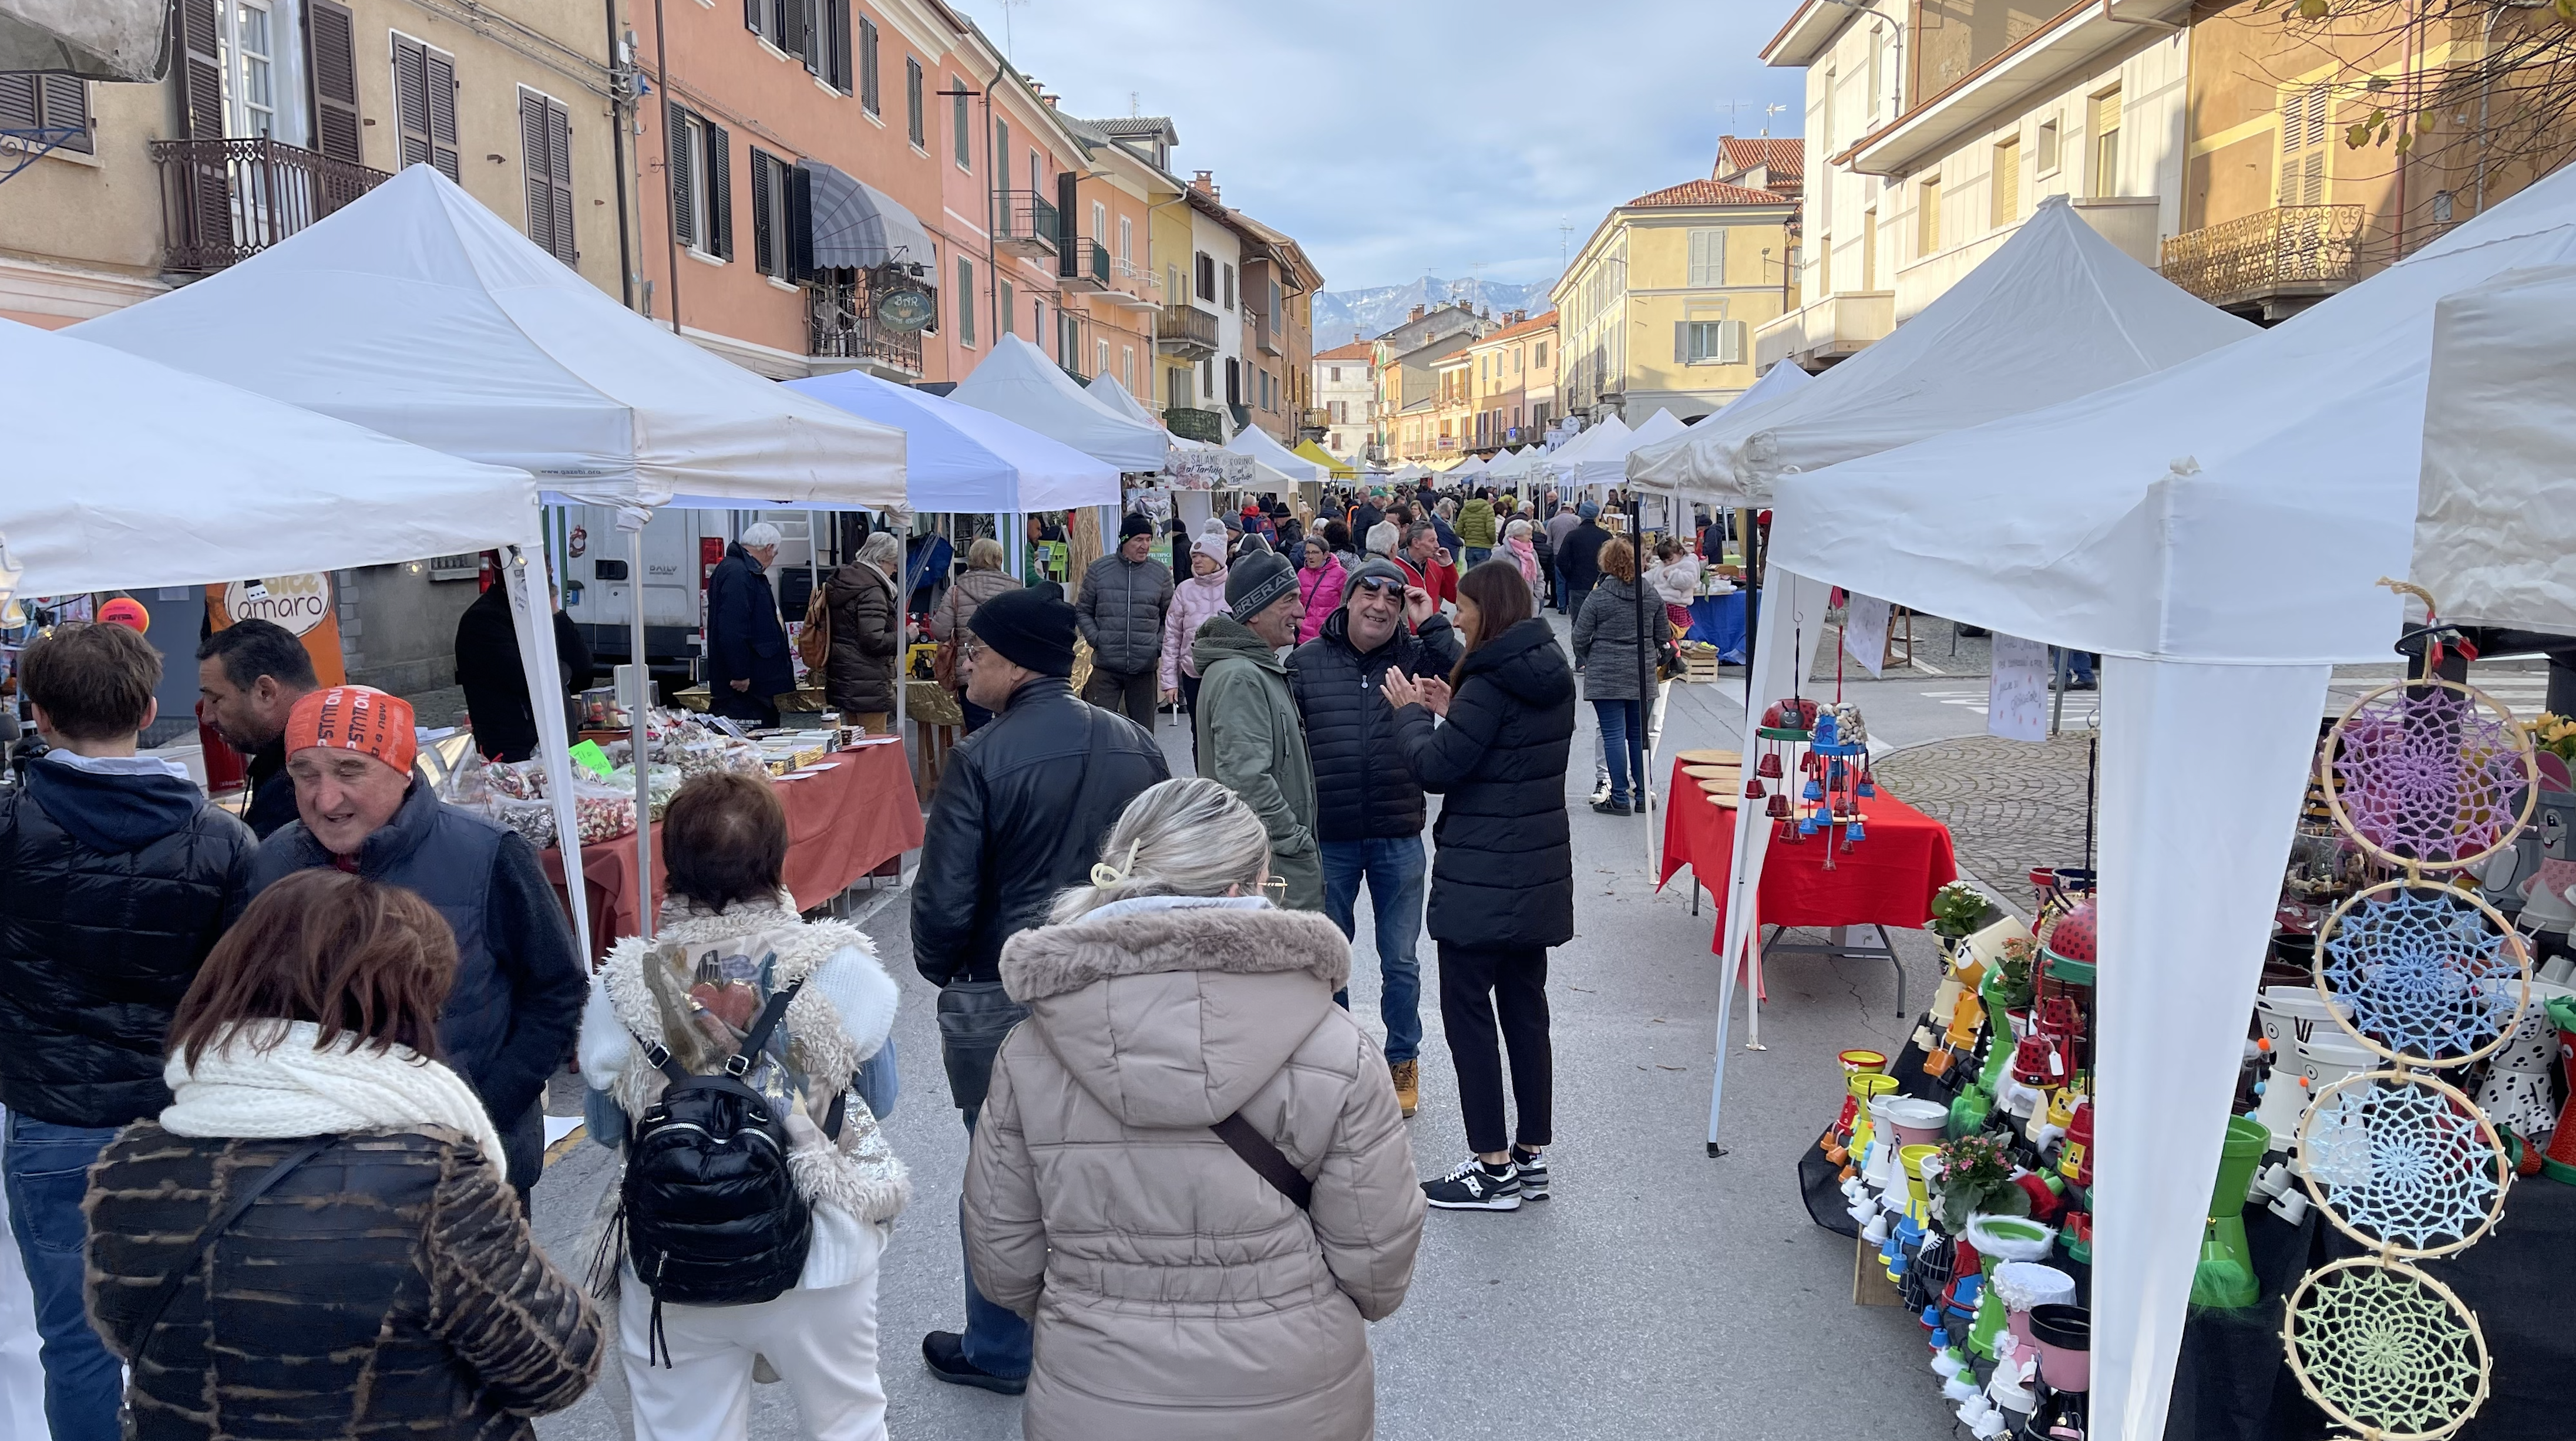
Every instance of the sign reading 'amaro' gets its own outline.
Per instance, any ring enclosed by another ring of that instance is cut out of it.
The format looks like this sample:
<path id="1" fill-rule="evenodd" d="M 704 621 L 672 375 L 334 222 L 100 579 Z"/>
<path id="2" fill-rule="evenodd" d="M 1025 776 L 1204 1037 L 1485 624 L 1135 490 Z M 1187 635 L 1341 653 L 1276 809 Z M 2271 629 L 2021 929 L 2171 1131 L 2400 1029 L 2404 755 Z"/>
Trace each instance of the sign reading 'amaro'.
<path id="1" fill-rule="evenodd" d="M 327 573 L 308 573 L 234 582 L 225 589 L 224 607 L 234 622 L 255 618 L 272 622 L 300 637 L 316 629 L 331 614 L 331 589 Z"/>

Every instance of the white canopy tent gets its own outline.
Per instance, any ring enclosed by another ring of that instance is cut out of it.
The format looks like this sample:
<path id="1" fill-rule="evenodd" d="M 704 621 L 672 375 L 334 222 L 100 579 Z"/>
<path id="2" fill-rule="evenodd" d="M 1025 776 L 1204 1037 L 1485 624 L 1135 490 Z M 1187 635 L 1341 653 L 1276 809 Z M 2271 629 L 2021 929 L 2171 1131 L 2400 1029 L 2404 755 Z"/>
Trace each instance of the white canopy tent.
<path id="1" fill-rule="evenodd" d="M 577 502 L 630 505 L 885 507 L 902 503 L 903 434 L 759 378 L 623 307 L 538 247 L 430 166 L 413 166 L 296 236 L 215 276 L 77 326 L 78 335 L 461 457 L 530 470 L 545 489 Z"/>
<path id="2" fill-rule="evenodd" d="M 2274 329 L 2099 393 L 1780 482 L 1751 713 L 1788 691 L 1810 662 L 1830 584 L 2043 642 L 2103 651 L 2099 1027 L 2093 1424 L 2101 1441 L 2146 1441 L 2160 1435 L 2219 1142 L 2332 665 L 2389 661 L 2402 618 L 2397 599 L 2373 582 L 2403 571 L 2413 539 L 2436 301 L 2518 268 L 2576 262 L 2576 172 L 2561 172 L 2363 284 Z M 1769 828 L 1752 812 L 1740 818 L 1726 954 L 1740 956 Z"/>
<path id="3" fill-rule="evenodd" d="M 950 400 L 1001 416 L 1128 473 L 1148 473 L 1162 469 L 1169 446 L 1169 434 L 1161 428 L 1125 415 L 1103 403 L 1029 342 L 1012 334 L 998 337 L 990 353 L 949 395 Z"/>
<path id="4" fill-rule="evenodd" d="M 1483 456 L 1469 455 L 1443 473 L 1443 479 L 1452 483 L 1459 483 L 1489 472 L 1489 463 Z"/>
<path id="5" fill-rule="evenodd" d="M 1634 452 L 1625 474 L 1645 488 L 1733 505 L 1766 506 L 1781 476 L 1823 467 L 2093 392 L 2159 370 L 2250 334 L 2255 326 L 2217 310 L 2130 259 L 2093 230 L 2062 197 L 2049 197 L 1991 256 L 1893 333 L 1813 381 L 1757 405 L 1736 404 L 1690 428 L 1688 435 Z"/>
<path id="6" fill-rule="evenodd" d="M 992 413 L 854 371 L 785 382 L 785 386 L 906 434 L 906 503 L 914 512 L 1019 513 L 1119 504 L 1120 486 L 1117 468 Z"/>
<path id="7" fill-rule="evenodd" d="M 1616 414 L 1580 432 L 1572 439 L 1546 453 L 1538 465 L 1554 483 L 1571 486 L 1587 484 L 1582 473 L 1585 462 L 1621 446 L 1633 432 Z M 1611 479 L 1605 475 L 1605 479 L 1588 483 L 1609 484 Z"/>
<path id="8" fill-rule="evenodd" d="M 1251 457 L 1258 467 L 1269 469 L 1284 487 L 1291 490 L 1300 482 L 1320 482 L 1328 478 L 1324 467 L 1306 458 L 1295 454 L 1257 426 L 1245 426 L 1226 444 L 1228 450 Z"/>
<path id="9" fill-rule="evenodd" d="M 2571 505 L 2568 475 L 2576 466 L 2576 396 L 2567 385 L 2566 342 L 2576 331 L 2576 267 L 2554 266 L 2514 272 L 2447 298 L 2438 306 L 2424 427 L 2422 468 L 2410 578 L 2436 596 L 2443 620 L 2576 635 L 2576 505 Z"/>
<path id="10" fill-rule="evenodd" d="M 1792 362 L 1782 361 L 1771 366 L 1753 384 L 1721 408 L 1690 423 L 1694 427 L 1714 423 L 1721 417 L 1782 398 L 1814 383 L 1817 377 Z"/>
<path id="11" fill-rule="evenodd" d="M 8 435 L 10 485 L 0 486 L 0 525 L 24 595 L 199 585 L 410 561 L 433 555 L 502 549 L 521 661 L 533 696 L 560 689 L 551 615 L 533 602 L 526 566 L 543 553 L 538 492 L 525 472 L 463 461 L 73 337 L 0 320 L 0 371 L 13 379 L 0 398 L 0 430 Z M 563 709 L 535 706 L 560 833 L 577 835 Z M 584 956 L 590 953 L 587 907 L 573 907 L 575 928 Z M 568 890 L 581 893 L 578 848 L 564 855 Z"/>
<path id="12" fill-rule="evenodd" d="M 1090 395 L 1115 413 L 1139 423 L 1161 427 L 1162 422 L 1113 377 L 1105 373 L 1094 378 L 1086 388 Z"/>
<path id="13" fill-rule="evenodd" d="M 1527 474 L 1538 453 L 1535 446 L 1512 450 L 1508 449 L 1497 454 L 1485 467 L 1484 475 L 1496 480 L 1517 480 Z"/>
<path id="14" fill-rule="evenodd" d="M 1661 443 L 1682 435 L 1689 427 L 1668 410 L 1660 408 L 1640 425 L 1615 438 L 1605 434 L 1577 460 L 1577 482 L 1589 486 L 1616 486 L 1625 479 L 1627 457 L 1641 447 Z"/>
<path id="15" fill-rule="evenodd" d="M 620 506 L 633 573 L 643 575 L 642 528 L 649 508 L 669 504 L 715 507 L 888 508 L 903 504 L 904 434 L 756 376 L 617 304 L 429 166 L 414 166 L 273 248 L 207 279 L 75 327 L 80 337 L 204 375 L 237 377 L 261 394 L 457 456 L 531 471 L 550 499 Z M 650 766 L 636 766 L 639 874 L 649 895 L 653 865 L 646 809 Z M 647 701 L 643 608 L 629 608 L 636 715 Z M 551 667 L 539 695 L 560 687 Z"/>

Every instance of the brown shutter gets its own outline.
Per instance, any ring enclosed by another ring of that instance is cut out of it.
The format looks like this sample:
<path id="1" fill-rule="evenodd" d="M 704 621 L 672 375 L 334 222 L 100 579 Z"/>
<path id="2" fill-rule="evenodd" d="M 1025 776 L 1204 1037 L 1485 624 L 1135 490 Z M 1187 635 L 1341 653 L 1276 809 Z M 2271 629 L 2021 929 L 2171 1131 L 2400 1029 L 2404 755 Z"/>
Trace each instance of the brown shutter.
<path id="1" fill-rule="evenodd" d="M 461 181 L 458 144 L 459 136 L 456 111 L 456 82 L 453 57 L 437 50 L 428 50 L 425 54 L 431 161 L 450 181 Z"/>
<path id="2" fill-rule="evenodd" d="M 547 102 L 542 95 L 523 89 L 518 92 L 526 213 L 526 230 L 531 240 L 551 254 L 561 255 L 554 234 L 554 211 L 548 139 Z"/>
<path id="3" fill-rule="evenodd" d="M 77 75 L 47 74 L 40 79 L 42 122 L 47 129 L 73 128 L 81 132 L 63 141 L 58 148 L 85 153 L 96 153 L 87 101 L 86 83 Z"/>
<path id="4" fill-rule="evenodd" d="M 174 43 L 179 49 L 175 68 L 180 82 L 181 115 L 187 138 L 204 140 L 221 139 L 225 132 L 218 0 L 178 0 Z"/>
<path id="5" fill-rule="evenodd" d="M 327 158 L 362 163 L 362 119 L 359 111 L 354 46 L 354 19 L 350 9 L 331 0 L 305 0 L 310 83 L 317 151 Z"/>
<path id="6" fill-rule="evenodd" d="M 729 134 L 724 128 L 708 123 L 703 126 L 707 137 L 708 197 L 708 253 L 729 261 L 734 255 L 730 178 Z"/>
<path id="7" fill-rule="evenodd" d="M 809 0 L 783 0 L 779 7 L 778 20 L 778 33 L 773 42 L 781 51 L 802 57 L 809 55 L 810 15 L 808 9 Z"/>
<path id="8" fill-rule="evenodd" d="M 17 131 L 31 131 L 39 128 L 41 122 L 38 77 L 31 73 L 0 73 L 0 130 Z"/>
<path id="9" fill-rule="evenodd" d="M 393 36 L 393 69 L 399 147 L 397 169 L 430 161 L 433 153 L 429 116 L 427 50 L 420 42 L 398 34 Z"/>
<path id="10" fill-rule="evenodd" d="M 672 220 L 674 236 L 682 246 L 696 246 L 700 241 L 696 233 L 693 196 L 693 180 L 696 156 L 692 132 L 685 111 L 674 105 L 666 104 L 663 135 L 666 165 L 671 183 Z"/>
<path id="11" fill-rule="evenodd" d="M 571 170 L 569 112 L 562 104 L 548 100 L 547 105 L 547 142 L 557 256 L 568 265 L 577 264 L 578 256 L 573 223 L 574 209 Z"/>
<path id="12" fill-rule="evenodd" d="M 750 150 L 750 186 L 753 217 L 755 268 L 763 274 L 776 275 L 777 238 L 771 225 L 773 188 L 771 157 L 755 147 Z"/>

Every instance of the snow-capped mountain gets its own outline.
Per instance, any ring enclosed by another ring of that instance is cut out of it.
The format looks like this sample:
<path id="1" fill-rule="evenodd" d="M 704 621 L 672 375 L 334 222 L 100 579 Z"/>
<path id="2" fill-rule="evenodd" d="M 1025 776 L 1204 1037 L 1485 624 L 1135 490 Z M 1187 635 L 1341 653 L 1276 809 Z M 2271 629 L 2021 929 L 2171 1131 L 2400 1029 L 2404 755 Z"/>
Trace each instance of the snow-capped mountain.
<path id="1" fill-rule="evenodd" d="M 1354 332 L 1371 339 L 1404 322 L 1414 305 L 1433 306 L 1466 301 L 1498 316 L 1509 310 L 1526 309 L 1534 313 L 1546 309 L 1554 277 L 1527 284 L 1513 284 L 1472 279 L 1444 280 L 1427 276 L 1401 285 L 1319 292 L 1314 299 L 1314 344 L 1318 351 L 1349 343 Z"/>

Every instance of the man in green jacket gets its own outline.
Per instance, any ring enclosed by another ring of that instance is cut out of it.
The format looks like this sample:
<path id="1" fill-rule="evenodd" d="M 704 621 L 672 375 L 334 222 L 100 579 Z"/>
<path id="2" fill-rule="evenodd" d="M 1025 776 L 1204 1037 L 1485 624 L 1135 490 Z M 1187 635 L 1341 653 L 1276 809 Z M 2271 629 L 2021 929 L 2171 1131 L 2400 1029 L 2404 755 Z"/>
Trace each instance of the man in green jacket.
<path id="1" fill-rule="evenodd" d="M 1497 521 L 1489 488 L 1479 488 L 1461 507 L 1455 525 L 1461 551 L 1461 572 L 1487 560 L 1498 543 Z"/>
<path id="2" fill-rule="evenodd" d="M 1317 797 L 1308 748 L 1281 651 L 1294 642 L 1302 614 L 1294 567 L 1275 552 L 1247 554 L 1230 568 L 1225 586 L 1228 609 L 1207 620 L 1198 631 L 1191 655 L 1201 677 L 1195 723 L 1203 773 L 1231 790 L 1264 822 L 1272 850 L 1271 874 L 1285 882 L 1284 907 L 1321 912 L 1323 904 L 1320 852 L 1315 832 Z"/>

